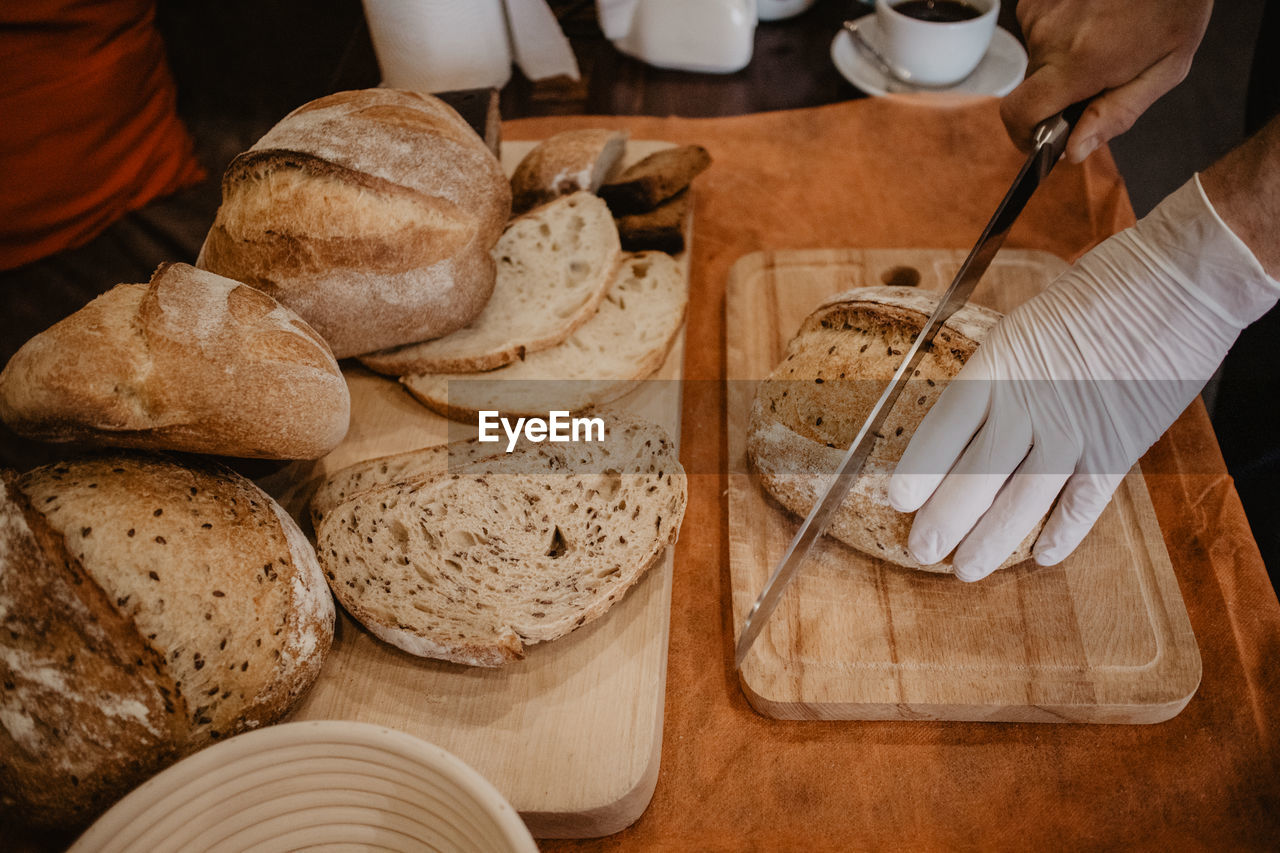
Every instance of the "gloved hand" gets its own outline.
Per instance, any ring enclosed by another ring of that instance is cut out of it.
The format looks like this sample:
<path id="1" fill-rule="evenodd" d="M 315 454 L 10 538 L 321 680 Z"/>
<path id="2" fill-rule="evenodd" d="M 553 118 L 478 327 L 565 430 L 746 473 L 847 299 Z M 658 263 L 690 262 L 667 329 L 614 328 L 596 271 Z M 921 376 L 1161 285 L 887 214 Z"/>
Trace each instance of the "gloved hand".
<path id="1" fill-rule="evenodd" d="M 1263 314 L 1280 296 L 1280 283 L 1269 277 L 1247 246 L 1223 223 L 1194 178 L 1133 227 L 1102 242 L 1041 293 L 1004 317 L 946 390 L 915 433 L 889 484 L 889 503 L 902 512 L 918 511 L 907 544 L 914 558 L 925 564 L 938 562 L 953 550 L 956 575 L 967 582 L 986 577 L 1005 559 L 1059 499 L 1032 552 L 1041 566 L 1059 562 L 1073 551 L 1093 525 L 1129 468 L 1182 412 L 1214 372 L 1241 329 Z"/>

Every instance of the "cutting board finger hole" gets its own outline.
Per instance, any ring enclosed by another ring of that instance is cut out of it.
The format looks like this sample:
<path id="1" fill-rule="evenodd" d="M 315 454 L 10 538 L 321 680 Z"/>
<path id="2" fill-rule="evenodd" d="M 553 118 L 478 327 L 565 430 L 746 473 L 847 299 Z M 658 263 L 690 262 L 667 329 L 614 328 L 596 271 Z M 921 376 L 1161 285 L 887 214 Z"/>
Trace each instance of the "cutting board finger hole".
<path id="1" fill-rule="evenodd" d="M 914 287 L 918 286 L 923 278 L 920 272 L 915 266 L 898 265 L 889 268 L 882 273 L 880 279 L 883 284 L 891 286 Z"/>

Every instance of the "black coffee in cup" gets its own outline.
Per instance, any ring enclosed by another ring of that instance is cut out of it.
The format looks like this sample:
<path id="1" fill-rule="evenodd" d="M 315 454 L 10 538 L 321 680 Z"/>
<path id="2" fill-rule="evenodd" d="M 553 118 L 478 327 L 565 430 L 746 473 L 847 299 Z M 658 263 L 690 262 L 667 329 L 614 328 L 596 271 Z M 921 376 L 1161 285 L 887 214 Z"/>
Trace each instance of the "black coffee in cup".
<path id="1" fill-rule="evenodd" d="M 892 4 L 894 10 L 908 16 L 921 20 L 935 22 L 955 22 L 973 19 L 981 16 L 982 11 L 963 0 L 906 0 Z"/>

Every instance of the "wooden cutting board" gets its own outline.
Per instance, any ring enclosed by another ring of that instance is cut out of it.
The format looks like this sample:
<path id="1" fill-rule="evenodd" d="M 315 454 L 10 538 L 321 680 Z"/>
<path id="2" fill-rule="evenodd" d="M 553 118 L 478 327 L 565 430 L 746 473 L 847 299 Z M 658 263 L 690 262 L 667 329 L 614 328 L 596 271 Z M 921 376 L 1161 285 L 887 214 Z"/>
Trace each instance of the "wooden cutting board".
<path id="1" fill-rule="evenodd" d="M 291 719 L 344 719 L 371 722 L 412 733 L 457 755 L 499 788 L 538 837 L 593 837 L 615 833 L 636 820 L 650 801 L 657 779 L 663 718 L 672 562 L 671 550 L 607 615 L 562 639 L 529 647 L 524 660 L 498 669 L 474 668 L 413 657 L 377 640 L 340 610 L 334 645 L 316 685 Z M 342 444 L 322 460 L 295 464 L 258 482 L 308 529 L 306 503 L 321 478 L 354 462 L 473 435 L 472 429 L 443 420 L 417 403 L 395 380 L 343 364 L 352 399 L 352 425 Z M 647 382 L 614 405 L 662 424 L 676 441 L 679 437 L 680 393 L 678 381 Z M 683 331 L 654 379 L 679 380 L 683 363 Z M 508 141 L 502 148 L 508 174 L 533 143 Z M 630 142 L 625 162 L 637 159 L 666 143 Z M 688 280 L 687 257 L 680 257 L 681 266 Z"/>
<path id="2" fill-rule="evenodd" d="M 854 551 L 826 537 L 818 544 L 755 644 L 739 676 L 744 693 L 760 714 L 783 719 L 901 719 L 1116 723 L 1156 723 L 1178 714 L 1199 687 L 1201 660 L 1142 475 L 1135 466 L 1091 534 L 1070 558 L 1057 567 L 1037 567 L 1030 561 L 975 584 L 960 583 L 950 576 L 907 570 Z M 933 250 L 818 250 L 751 254 L 731 269 L 726 300 L 729 454 L 729 535 L 733 617 L 736 632 L 799 525 L 797 520 L 768 498 L 749 468 L 744 443 L 755 382 L 769 375 L 803 320 L 824 297 L 859 286 L 920 282 L 919 287 L 942 291 L 962 262 L 964 252 Z M 1004 250 L 981 281 L 974 301 L 1005 312 L 1034 294 L 1066 266 L 1061 260 L 1044 252 Z"/>

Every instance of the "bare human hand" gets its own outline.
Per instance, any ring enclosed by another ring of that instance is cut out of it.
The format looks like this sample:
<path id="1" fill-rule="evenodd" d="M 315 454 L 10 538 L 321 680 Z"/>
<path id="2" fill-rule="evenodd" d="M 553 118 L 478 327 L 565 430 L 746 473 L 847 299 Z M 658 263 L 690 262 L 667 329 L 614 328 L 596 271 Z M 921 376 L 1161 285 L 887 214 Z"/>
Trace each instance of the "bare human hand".
<path id="1" fill-rule="evenodd" d="M 1069 139 L 1066 155 L 1071 162 L 1081 162 L 1095 147 L 1126 131 L 1149 106 L 1184 79 L 1207 26 L 1213 0 L 1019 0 L 1016 13 L 1028 47 L 1029 63 L 1027 78 L 1001 102 L 1001 115 L 1012 140 L 1025 149 L 1030 146 L 1034 125 L 1077 101 L 1094 98 Z"/>

